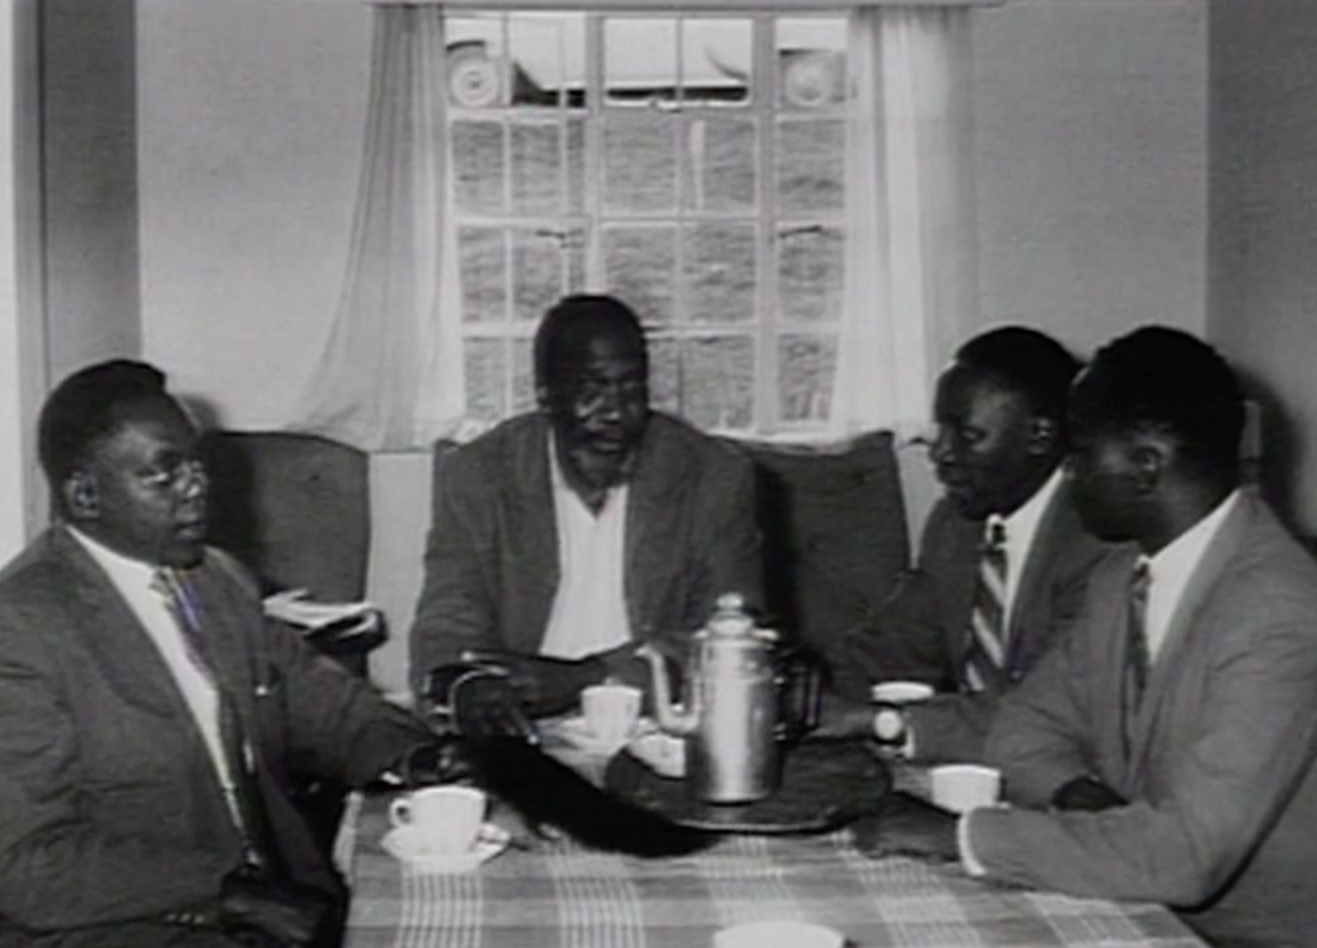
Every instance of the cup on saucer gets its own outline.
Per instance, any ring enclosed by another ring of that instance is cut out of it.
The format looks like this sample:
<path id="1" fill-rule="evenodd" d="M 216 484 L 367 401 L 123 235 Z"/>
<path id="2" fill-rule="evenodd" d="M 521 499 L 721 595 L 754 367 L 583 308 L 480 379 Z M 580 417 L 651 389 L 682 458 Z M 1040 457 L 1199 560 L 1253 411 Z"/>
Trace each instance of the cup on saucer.
<path id="1" fill-rule="evenodd" d="M 871 700 L 876 703 L 901 705 L 925 701 L 933 696 L 934 688 L 926 682 L 898 680 L 891 680 L 877 683 L 871 686 Z"/>
<path id="2" fill-rule="evenodd" d="M 619 683 L 604 683 L 587 687 L 581 692 L 581 710 L 585 728 L 600 745 L 618 747 L 626 743 L 636 731 L 639 720 L 643 693 L 639 688 Z"/>
<path id="3" fill-rule="evenodd" d="M 934 804 L 953 813 L 963 813 L 975 807 L 990 806 L 999 800 L 1001 785 L 1001 772 L 995 768 L 973 764 L 946 764 L 931 768 L 928 773 L 930 798 Z"/>
<path id="4" fill-rule="evenodd" d="M 442 785 L 419 789 L 396 798 L 391 802 L 388 815 L 395 835 L 405 837 L 410 851 L 437 856 L 455 856 L 469 852 L 475 844 L 483 823 L 487 807 L 487 798 L 483 791 L 473 787 L 458 785 Z"/>

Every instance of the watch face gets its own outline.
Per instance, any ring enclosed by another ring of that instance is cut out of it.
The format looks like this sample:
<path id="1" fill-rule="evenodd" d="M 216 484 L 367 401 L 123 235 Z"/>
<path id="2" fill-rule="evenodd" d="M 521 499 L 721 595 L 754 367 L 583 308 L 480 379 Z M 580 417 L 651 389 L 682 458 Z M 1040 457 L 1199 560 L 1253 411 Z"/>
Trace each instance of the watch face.
<path id="1" fill-rule="evenodd" d="M 873 726 L 875 735 L 880 742 L 893 743 L 903 740 L 905 725 L 904 717 L 901 711 L 893 707 L 879 708 L 875 714 Z"/>

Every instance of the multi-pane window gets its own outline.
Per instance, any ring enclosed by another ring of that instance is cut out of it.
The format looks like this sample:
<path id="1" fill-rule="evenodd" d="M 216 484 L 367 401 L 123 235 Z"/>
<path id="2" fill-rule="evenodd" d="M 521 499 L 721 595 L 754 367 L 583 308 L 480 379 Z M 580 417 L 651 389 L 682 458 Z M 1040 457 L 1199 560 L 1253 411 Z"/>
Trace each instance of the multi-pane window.
<path id="1" fill-rule="evenodd" d="M 710 429 L 760 433 L 819 430 L 828 418 L 843 282 L 845 26 L 841 16 L 465 13 L 448 18 L 449 118 L 452 137 L 468 412 L 490 420 L 529 408 L 533 401 L 529 344 L 538 318 L 558 297 L 570 292 L 609 292 L 628 302 L 646 323 L 651 343 L 653 402 Z"/>

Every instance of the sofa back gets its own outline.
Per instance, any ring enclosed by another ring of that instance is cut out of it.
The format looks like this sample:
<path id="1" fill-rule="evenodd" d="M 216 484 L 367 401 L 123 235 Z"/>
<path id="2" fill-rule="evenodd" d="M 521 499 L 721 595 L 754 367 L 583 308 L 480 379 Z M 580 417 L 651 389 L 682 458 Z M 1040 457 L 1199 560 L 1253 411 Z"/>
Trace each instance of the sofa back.
<path id="1" fill-rule="evenodd" d="M 764 534 L 766 602 L 776 622 L 827 654 L 836 638 L 885 597 L 900 571 L 908 567 L 910 551 L 906 506 L 891 432 L 874 430 L 837 445 L 811 446 L 737 440 L 730 442 L 748 454 L 756 465 L 760 527 Z"/>

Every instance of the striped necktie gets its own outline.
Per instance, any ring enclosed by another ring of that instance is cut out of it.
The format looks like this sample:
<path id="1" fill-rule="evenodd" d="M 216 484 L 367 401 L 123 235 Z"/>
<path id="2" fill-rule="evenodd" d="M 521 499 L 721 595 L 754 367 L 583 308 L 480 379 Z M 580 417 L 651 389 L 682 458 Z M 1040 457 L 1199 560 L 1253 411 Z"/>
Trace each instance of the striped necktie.
<path id="1" fill-rule="evenodd" d="M 269 857 L 277 851 L 270 843 L 273 839 L 263 801 L 254 779 L 254 753 L 244 734 L 237 710 L 224 684 L 215 674 L 196 599 L 186 579 L 175 569 L 163 567 L 156 571 L 151 584 L 153 590 L 162 597 L 180 632 L 189 657 L 196 668 L 215 690 L 218 707 L 220 737 L 229 777 L 234 786 L 223 788 L 226 794 L 231 794 L 239 820 L 245 861 L 253 867 L 269 868 Z"/>
<path id="2" fill-rule="evenodd" d="M 1006 635 L 1006 601 L 1007 559 L 1005 522 L 995 514 L 988 519 L 985 539 L 980 552 L 970 627 L 969 646 L 963 670 L 962 688 L 967 691 L 979 692 L 999 684 L 1005 657 Z"/>

